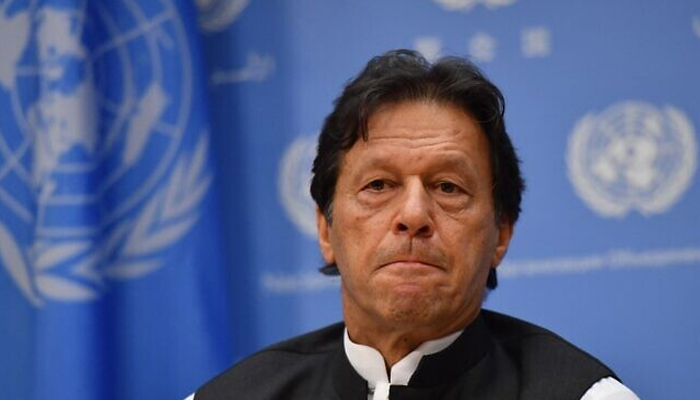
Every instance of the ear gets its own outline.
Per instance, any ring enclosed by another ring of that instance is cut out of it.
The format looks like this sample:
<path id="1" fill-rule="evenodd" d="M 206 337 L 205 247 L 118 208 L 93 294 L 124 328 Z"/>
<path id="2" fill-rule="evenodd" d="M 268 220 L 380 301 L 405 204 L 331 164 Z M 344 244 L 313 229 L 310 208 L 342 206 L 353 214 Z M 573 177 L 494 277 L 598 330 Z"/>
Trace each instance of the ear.
<path id="1" fill-rule="evenodd" d="M 335 263 L 335 259 L 330 239 L 330 225 L 326 217 L 322 211 L 316 206 L 316 214 L 318 237 L 318 241 L 321 252 L 325 262 L 329 264 Z"/>
<path id="2" fill-rule="evenodd" d="M 498 229 L 498 234 L 496 247 L 494 253 L 491 264 L 491 268 L 496 268 L 500 263 L 505 256 L 507 252 L 514 228 L 512 222 L 500 222 Z"/>

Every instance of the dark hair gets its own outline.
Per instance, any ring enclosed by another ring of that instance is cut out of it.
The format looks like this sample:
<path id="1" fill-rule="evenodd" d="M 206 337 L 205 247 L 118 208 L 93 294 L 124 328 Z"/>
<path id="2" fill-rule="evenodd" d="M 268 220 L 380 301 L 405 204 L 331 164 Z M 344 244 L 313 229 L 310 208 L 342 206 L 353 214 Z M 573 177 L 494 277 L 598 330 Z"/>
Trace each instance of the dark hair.
<path id="1" fill-rule="evenodd" d="M 420 100 L 430 100 L 455 105 L 476 119 L 488 140 L 493 186 L 492 190 L 497 223 L 515 223 L 518 219 L 524 183 L 520 173 L 518 158 L 505 128 L 504 117 L 504 99 L 500 90 L 485 77 L 476 66 L 464 59 L 456 57 L 443 58 L 432 64 L 415 51 L 402 49 L 388 52 L 372 59 L 358 76 L 347 84 L 342 93 L 334 102 L 335 107 L 325 121 L 319 137 L 317 154 L 312 168 L 311 196 L 331 224 L 333 197 L 343 155 L 361 138 L 367 140 L 367 124 L 371 116 L 383 105 Z M 337 266 L 331 263 L 320 270 L 326 274 L 338 274 Z M 487 285 L 491 289 L 497 286 L 495 270 L 491 269 Z"/>

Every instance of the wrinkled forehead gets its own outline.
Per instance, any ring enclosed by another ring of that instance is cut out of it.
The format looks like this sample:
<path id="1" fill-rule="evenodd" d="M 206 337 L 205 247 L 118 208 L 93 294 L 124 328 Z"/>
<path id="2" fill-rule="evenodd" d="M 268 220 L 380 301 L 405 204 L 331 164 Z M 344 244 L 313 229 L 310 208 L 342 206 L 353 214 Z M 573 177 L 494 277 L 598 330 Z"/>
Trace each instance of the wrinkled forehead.
<path id="1" fill-rule="evenodd" d="M 472 116 L 453 104 L 447 104 L 429 101 L 415 101 L 387 105 L 376 111 L 370 118 L 363 138 L 356 141 L 351 148 L 344 152 L 342 165 L 350 155 L 354 164 L 370 165 L 387 165 L 395 163 L 414 164 L 418 168 L 428 159 L 433 164 L 448 166 L 459 166 L 490 175 L 488 142 L 482 129 Z M 404 165 L 408 169 L 414 165 Z"/>

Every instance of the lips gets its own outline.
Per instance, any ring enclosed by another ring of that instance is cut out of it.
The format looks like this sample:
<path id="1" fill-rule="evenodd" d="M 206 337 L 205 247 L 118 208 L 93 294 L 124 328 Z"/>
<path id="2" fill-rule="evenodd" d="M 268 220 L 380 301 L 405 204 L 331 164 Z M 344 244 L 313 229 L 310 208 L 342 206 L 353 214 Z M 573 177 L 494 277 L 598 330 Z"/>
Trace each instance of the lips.
<path id="1" fill-rule="evenodd" d="M 427 267 L 440 268 L 439 266 L 431 262 L 420 260 L 402 259 L 397 260 L 393 261 L 383 264 L 382 267 L 393 265 L 409 267 Z"/>
<path id="2" fill-rule="evenodd" d="M 409 243 L 402 243 L 395 247 L 381 247 L 376 250 L 373 265 L 378 266 L 378 269 L 390 267 L 398 269 L 410 269 L 414 270 L 427 269 L 434 269 L 447 270 L 448 263 L 447 258 L 443 252 L 439 247 L 424 245 L 420 245 L 408 242 Z"/>
<path id="3" fill-rule="evenodd" d="M 398 259 L 380 265 L 380 268 L 384 268 L 399 269 L 409 271 L 413 271 L 418 273 L 422 270 L 432 270 L 437 269 L 444 270 L 446 269 L 434 261 L 421 260 L 411 259 Z"/>
<path id="4" fill-rule="evenodd" d="M 434 265 L 422 262 L 410 261 L 398 261 L 385 264 L 376 271 L 378 278 L 387 285 L 383 289 L 389 291 L 397 291 L 420 292 L 428 290 L 437 282 L 445 278 L 445 270 Z"/>

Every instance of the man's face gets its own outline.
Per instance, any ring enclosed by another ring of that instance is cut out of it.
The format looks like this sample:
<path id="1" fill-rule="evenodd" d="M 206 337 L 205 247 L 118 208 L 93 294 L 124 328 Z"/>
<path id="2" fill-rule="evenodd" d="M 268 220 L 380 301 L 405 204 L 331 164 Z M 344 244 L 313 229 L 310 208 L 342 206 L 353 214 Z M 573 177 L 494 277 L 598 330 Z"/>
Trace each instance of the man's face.
<path id="1" fill-rule="evenodd" d="M 341 275 L 344 314 L 350 333 L 367 326 L 383 329 L 427 329 L 436 335 L 449 333 L 469 323 L 480 310 L 489 269 L 496 266 L 505 253 L 512 231 L 511 224 L 497 224 L 494 213 L 488 143 L 478 124 L 468 115 L 452 105 L 425 101 L 401 103 L 380 108 L 368 121 L 368 141 L 359 140 L 344 156 L 334 194 L 331 224 L 318 212 L 319 242 L 325 261 L 337 263 Z"/>

